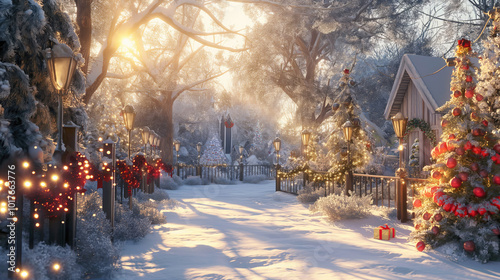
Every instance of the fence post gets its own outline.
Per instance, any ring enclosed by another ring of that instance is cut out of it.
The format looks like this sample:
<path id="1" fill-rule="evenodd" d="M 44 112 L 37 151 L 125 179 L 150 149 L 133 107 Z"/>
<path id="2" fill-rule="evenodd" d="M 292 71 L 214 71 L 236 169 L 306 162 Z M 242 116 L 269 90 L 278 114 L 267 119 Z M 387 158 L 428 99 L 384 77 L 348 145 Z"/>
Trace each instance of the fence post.
<path id="1" fill-rule="evenodd" d="M 240 181 L 243 181 L 244 173 L 244 166 L 242 162 L 240 164 Z"/>
<path id="2" fill-rule="evenodd" d="M 276 166 L 276 191 L 280 191 L 281 189 L 280 177 L 279 174 L 280 166 L 278 163 Z"/>
<path id="3" fill-rule="evenodd" d="M 103 148 L 103 156 L 109 158 L 111 161 L 109 171 L 106 169 L 104 172 L 112 178 L 108 181 L 104 180 L 103 185 L 102 201 L 103 211 L 110 222 L 112 231 L 114 230 L 115 210 L 115 183 L 116 181 L 115 176 L 116 162 L 115 147 L 115 143 L 110 140 L 105 140 Z"/>

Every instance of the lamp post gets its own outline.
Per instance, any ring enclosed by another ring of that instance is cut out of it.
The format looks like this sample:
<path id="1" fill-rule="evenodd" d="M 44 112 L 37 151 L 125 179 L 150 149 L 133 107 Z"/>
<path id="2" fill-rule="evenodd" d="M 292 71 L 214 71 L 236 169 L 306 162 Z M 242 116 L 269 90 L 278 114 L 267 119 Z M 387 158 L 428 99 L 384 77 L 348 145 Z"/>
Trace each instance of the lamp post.
<path id="1" fill-rule="evenodd" d="M 407 221 L 407 203 L 406 180 L 406 173 L 405 169 L 403 165 L 403 147 L 404 137 L 406 130 L 408 118 L 404 117 L 402 113 L 398 112 L 396 115 L 391 118 L 396 135 L 399 139 L 399 148 L 398 146 L 399 154 L 399 167 L 396 172 L 396 176 L 400 178 L 397 190 L 397 218 L 401 220 L 402 223 Z"/>
<path id="2" fill-rule="evenodd" d="M 155 134 L 155 139 L 156 155 L 159 156 L 160 154 L 160 144 L 161 138 L 156 132 Z"/>
<path id="3" fill-rule="evenodd" d="M 197 167 L 197 173 L 196 175 L 201 177 L 202 173 L 201 175 L 201 164 L 200 166 L 201 153 L 202 143 L 200 142 L 199 141 L 196 145 L 196 149 L 198 154 L 197 161 L 198 166 Z"/>
<path id="4" fill-rule="evenodd" d="M 149 138 L 150 149 L 151 155 L 153 155 L 153 151 L 155 143 L 155 134 L 156 134 L 154 130 L 151 129 L 150 131 Z"/>
<path id="5" fill-rule="evenodd" d="M 176 158 L 177 172 L 177 176 L 180 176 L 180 173 L 179 158 L 180 142 L 177 140 L 175 140 L 174 143 L 174 147 L 176 151 Z"/>
<path id="6" fill-rule="evenodd" d="M 128 156 L 130 159 L 131 155 L 131 132 L 133 129 L 136 113 L 133 106 L 131 105 L 126 105 L 122 111 L 121 111 L 124 121 L 125 126 L 128 132 L 128 139 L 129 143 Z"/>
<path id="7" fill-rule="evenodd" d="M 62 152 L 62 134 L 63 112 L 63 108 L 62 97 L 68 89 L 77 64 L 73 51 L 66 44 L 56 44 L 50 49 L 48 49 L 45 55 L 51 81 L 58 94 L 58 107 L 57 118 L 58 134 L 56 151 Z"/>
<path id="8" fill-rule="evenodd" d="M 239 148 L 240 158 L 240 162 L 242 165 L 243 161 L 243 155 L 244 147 L 240 145 Z"/>
<path id="9" fill-rule="evenodd" d="M 302 139 L 303 151 L 305 160 L 307 160 L 308 156 L 307 154 L 308 152 L 308 146 L 311 134 L 306 128 L 305 130 L 303 130 L 301 135 Z"/>
<path id="10" fill-rule="evenodd" d="M 346 185 L 346 194 L 350 196 L 349 192 L 353 190 L 353 184 L 352 161 L 351 155 L 350 144 L 352 140 L 352 138 L 354 126 L 350 121 L 348 121 L 342 126 L 345 139 L 347 143 L 347 164 Z"/>
<path id="11" fill-rule="evenodd" d="M 276 159 L 276 191 L 280 191 L 281 190 L 280 177 L 279 179 L 280 161 L 280 154 L 279 154 L 281 147 L 281 141 L 279 137 L 276 137 L 274 141 L 273 140 L 273 144 L 277 154 Z"/>
<path id="12" fill-rule="evenodd" d="M 149 138 L 151 130 L 147 126 L 142 129 L 142 138 L 144 145 L 144 152 L 146 156 L 147 154 L 147 145 L 149 141 Z"/>

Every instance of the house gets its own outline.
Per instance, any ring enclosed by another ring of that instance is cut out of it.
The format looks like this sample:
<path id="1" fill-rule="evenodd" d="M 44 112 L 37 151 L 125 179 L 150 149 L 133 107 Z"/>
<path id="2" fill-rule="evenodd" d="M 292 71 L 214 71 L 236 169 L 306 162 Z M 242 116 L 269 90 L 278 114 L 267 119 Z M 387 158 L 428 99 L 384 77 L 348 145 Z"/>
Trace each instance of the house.
<path id="1" fill-rule="evenodd" d="M 441 122 L 441 113 L 435 110 L 445 104 L 449 99 L 451 94 L 450 89 L 450 84 L 453 67 L 446 67 L 446 61 L 442 58 L 432 57 L 409 54 L 404 54 L 392 88 L 384 114 L 385 119 L 389 119 L 401 111 L 409 121 L 418 119 L 421 127 L 425 127 L 425 122 L 431 130 L 427 133 L 433 132 L 438 142 L 442 133 Z M 434 146 L 431 139 L 420 128 L 414 128 L 409 131 L 407 140 L 408 145 L 404 152 L 405 156 L 404 161 L 408 162 L 411 147 L 415 139 L 419 139 L 419 154 L 420 170 L 431 162 L 431 150 Z"/>

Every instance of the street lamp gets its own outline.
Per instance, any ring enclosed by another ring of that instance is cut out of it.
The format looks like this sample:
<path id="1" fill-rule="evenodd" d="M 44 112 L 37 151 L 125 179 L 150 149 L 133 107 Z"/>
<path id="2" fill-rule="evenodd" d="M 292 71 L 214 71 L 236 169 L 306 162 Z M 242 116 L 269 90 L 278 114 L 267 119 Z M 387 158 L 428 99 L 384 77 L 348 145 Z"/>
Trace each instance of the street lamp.
<path id="1" fill-rule="evenodd" d="M 399 185 L 397 189 L 398 192 L 397 197 L 398 197 L 397 204 L 397 218 L 401 220 L 401 222 L 406 222 L 407 218 L 407 204 L 406 181 L 406 172 L 403 165 L 403 147 L 404 137 L 406 130 L 408 118 L 404 117 L 402 113 L 398 112 L 396 115 L 391 118 L 396 135 L 399 139 L 399 148 L 398 146 L 399 154 L 399 167 L 396 172 L 396 176 L 400 177 Z"/>
<path id="2" fill-rule="evenodd" d="M 351 158 L 350 144 L 352 141 L 353 132 L 354 126 L 350 121 L 346 121 L 342 126 L 345 139 L 347 143 L 347 166 L 346 187 L 346 194 L 349 195 L 349 192 L 352 191 L 353 187 L 353 178 Z"/>
<path id="3" fill-rule="evenodd" d="M 154 130 L 151 129 L 150 131 L 149 140 L 150 148 L 152 156 L 153 154 L 153 150 L 155 143 L 155 134 L 156 134 Z"/>
<path id="4" fill-rule="evenodd" d="M 196 148 L 198 153 L 198 164 L 200 164 L 201 152 L 202 144 L 203 143 L 199 142 L 196 144 Z"/>
<path id="5" fill-rule="evenodd" d="M 273 142 L 274 147 L 277 153 L 277 165 L 279 165 L 280 154 L 279 154 L 281 146 L 281 141 L 279 137 L 276 137 L 274 141 Z"/>
<path id="6" fill-rule="evenodd" d="M 240 162 L 242 165 L 243 161 L 243 154 L 244 148 L 241 144 L 239 147 L 240 158 Z"/>
<path id="7" fill-rule="evenodd" d="M 144 151 L 147 156 L 147 145 L 149 141 L 149 138 L 151 131 L 147 126 L 142 129 L 142 139 L 144 143 Z"/>
<path id="8" fill-rule="evenodd" d="M 178 165 L 179 157 L 180 144 L 181 146 L 180 141 L 176 140 L 174 141 L 174 145 L 176 152 L 176 156 L 177 160 L 176 162 Z"/>
<path id="9" fill-rule="evenodd" d="M 309 143 L 309 141 L 311 134 L 307 129 L 306 129 L 302 131 L 302 144 L 304 148 L 305 154 L 305 158 L 307 161 L 307 155 L 308 149 L 307 147 Z"/>
<path id="10" fill-rule="evenodd" d="M 58 110 L 57 115 L 58 137 L 56 150 L 60 152 L 62 151 L 62 134 L 63 112 L 63 108 L 62 97 L 68 89 L 75 71 L 77 63 L 73 51 L 65 44 L 55 44 L 52 48 L 47 50 L 45 55 L 51 81 L 58 94 Z"/>
<path id="11" fill-rule="evenodd" d="M 129 137 L 128 136 L 129 143 L 128 156 L 130 159 L 131 153 L 131 132 L 133 129 L 136 113 L 133 106 L 131 105 L 126 105 L 122 111 L 121 111 L 124 121 L 125 126 L 128 131 Z"/>
<path id="12" fill-rule="evenodd" d="M 156 132 L 155 135 L 156 135 L 155 142 L 156 152 L 159 156 L 160 152 L 160 144 L 161 138 Z"/>

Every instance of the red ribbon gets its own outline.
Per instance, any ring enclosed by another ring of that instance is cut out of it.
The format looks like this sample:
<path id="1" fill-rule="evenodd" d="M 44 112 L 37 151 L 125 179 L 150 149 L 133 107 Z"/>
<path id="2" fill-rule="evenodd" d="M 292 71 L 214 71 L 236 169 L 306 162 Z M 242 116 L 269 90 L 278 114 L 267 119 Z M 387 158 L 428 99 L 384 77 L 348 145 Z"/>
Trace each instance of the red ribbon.
<path id="1" fill-rule="evenodd" d="M 386 224 L 382 226 L 377 227 L 379 228 L 379 239 L 382 239 L 382 234 L 383 230 L 390 230 L 391 233 L 392 231 L 392 238 L 396 237 L 395 236 L 395 232 L 394 228 L 391 228 Z"/>

